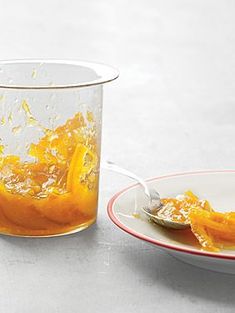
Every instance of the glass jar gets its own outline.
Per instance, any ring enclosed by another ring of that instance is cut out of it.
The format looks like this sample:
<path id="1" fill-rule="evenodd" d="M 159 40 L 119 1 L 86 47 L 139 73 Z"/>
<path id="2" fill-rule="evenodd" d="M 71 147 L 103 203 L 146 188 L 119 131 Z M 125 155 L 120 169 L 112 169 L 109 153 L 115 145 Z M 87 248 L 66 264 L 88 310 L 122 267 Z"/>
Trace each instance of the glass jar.
<path id="1" fill-rule="evenodd" d="M 0 233 L 22 236 L 52 236 L 73 233 L 88 227 L 96 220 L 97 212 L 100 151 L 102 104 L 102 85 L 118 77 L 118 71 L 108 66 L 94 63 L 52 60 L 17 60 L 17 61 L 0 61 Z"/>

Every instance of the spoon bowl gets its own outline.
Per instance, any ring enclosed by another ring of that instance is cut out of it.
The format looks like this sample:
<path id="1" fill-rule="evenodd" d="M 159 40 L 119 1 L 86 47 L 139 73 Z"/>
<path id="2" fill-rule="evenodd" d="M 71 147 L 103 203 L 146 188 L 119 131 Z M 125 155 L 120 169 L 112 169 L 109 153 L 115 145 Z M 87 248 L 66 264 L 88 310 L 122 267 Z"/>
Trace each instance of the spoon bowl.
<path id="1" fill-rule="evenodd" d="M 152 221 L 157 224 L 167 228 L 174 229 L 184 229 L 189 228 L 190 225 L 188 223 L 178 222 L 172 221 L 165 218 L 162 218 L 157 215 L 157 211 L 155 209 L 155 214 L 152 214 L 150 209 L 148 208 L 150 207 L 143 207 L 142 210 L 150 219 Z"/>
<path id="2" fill-rule="evenodd" d="M 114 162 L 108 161 L 102 163 L 102 167 L 112 171 L 123 175 L 133 179 L 139 183 L 143 188 L 143 189 L 149 200 L 149 202 L 148 206 L 141 208 L 144 213 L 150 218 L 150 220 L 157 224 L 167 228 L 176 229 L 184 229 L 189 227 L 191 226 L 187 223 L 176 221 L 169 220 L 169 219 L 158 216 L 158 212 L 163 208 L 163 204 L 161 202 L 160 196 L 156 189 L 150 188 L 149 188 L 144 180 L 128 170 L 125 169 L 117 165 Z"/>

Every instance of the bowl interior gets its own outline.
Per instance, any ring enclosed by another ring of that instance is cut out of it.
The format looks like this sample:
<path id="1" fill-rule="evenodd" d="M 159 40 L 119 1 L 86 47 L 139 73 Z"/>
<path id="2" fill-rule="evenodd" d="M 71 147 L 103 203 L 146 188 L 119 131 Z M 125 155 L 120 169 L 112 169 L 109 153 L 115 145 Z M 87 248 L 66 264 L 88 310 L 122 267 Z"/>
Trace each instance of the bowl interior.
<path id="1" fill-rule="evenodd" d="M 154 244 L 170 249 L 192 253 L 199 253 L 203 255 L 218 255 L 218 253 L 205 252 L 201 251 L 200 247 L 196 240 L 189 230 L 186 236 L 185 231 L 173 230 L 168 230 L 155 224 L 149 223 L 145 215 L 141 213 L 140 208 L 147 204 L 147 200 L 141 188 L 137 184 L 121 192 L 113 197 L 109 204 L 109 215 L 113 221 L 121 228 L 130 234 Z M 163 177 L 151 179 L 148 185 L 157 189 L 162 197 L 173 197 L 190 189 L 201 198 L 209 200 L 215 210 L 222 212 L 235 211 L 235 194 L 234 190 L 235 182 L 235 171 L 216 171 L 211 172 L 201 172 L 181 174 L 171 175 Z M 235 258 L 235 250 L 227 250 L 219 252 L 219 255 L 229 256 Z"/>

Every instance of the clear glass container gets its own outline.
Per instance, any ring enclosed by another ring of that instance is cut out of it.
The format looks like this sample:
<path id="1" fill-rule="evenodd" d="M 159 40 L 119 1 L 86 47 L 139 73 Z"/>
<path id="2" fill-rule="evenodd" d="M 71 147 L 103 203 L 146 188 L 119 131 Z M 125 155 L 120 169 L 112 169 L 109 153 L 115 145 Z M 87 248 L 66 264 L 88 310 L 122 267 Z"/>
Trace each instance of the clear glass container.
<path id="1" fill-rule="evenodd" d="M 17 61 L 0 61 L 0 233 L 21 236 L 51 236 L 71 233 L 79 231 L 89 226 L 96 220 L 97 212 L 102 107 L 102 92 L 103 84 L 113 80 L 118 77 L 118 71 L 108 66 L 94 63 L 53 60 L 17 60 Z"/>

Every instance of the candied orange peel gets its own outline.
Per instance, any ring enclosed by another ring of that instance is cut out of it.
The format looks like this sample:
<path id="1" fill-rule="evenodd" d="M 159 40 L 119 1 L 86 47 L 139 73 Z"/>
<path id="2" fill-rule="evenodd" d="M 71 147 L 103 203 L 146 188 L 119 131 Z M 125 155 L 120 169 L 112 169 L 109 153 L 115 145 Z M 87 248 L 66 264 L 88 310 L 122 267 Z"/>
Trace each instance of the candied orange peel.
<path id="1" fill-rule="evenodd" d="M 175 198 L 170 198 L 162 199 L 165 209 L 163 214 L 174 221 L 187 222 L 190 224 L 192 233 L 194 234 L 203 249 L 210 251 L 217 252 L 221 249 L 235 248 L 235 212 L 223 213 L 215 212 L 207 200 L 201 200 L 191 191 L 186 191 L 183 196 Z"/>
<path id="2" fill-rule="evenodd" d="M 218 251 L 224 248 L 235 248 L 235 212 L 225 213 L 213 212 L 209 212 L 199 209 L 192 209 L 189 215 L 189 218 L 192 231 L 196 237 L 203 248 L 210 251 Z"/>
<path id="3" fill-rule="evenodd" d="M 163 209 L 159 209 L 158 216 L 177 222 L 183 222 L 181 223 L 189 222 L 189 215 L 190 211 L 194 208 L 195 209 L 200 208 L 204 210 L 210 211 L 213 209 L 212 208 L 207 200 L 201 200 L 194 194 L 190 191 L 186 191 L 183 195 L 179 196 L 176 198 L 169 198 L 161 199 L 161 201 L 163 205 Z"/>
<path id="4" fill-rule="evenodd" d="M 23 162 L 19 156 L 14 155 L 0 156 L 0 232 L 3 233 L 31 236 L 57 234 L 72 231 L 79 226 L 92 223 L 96 217 L 98 189 L 98 155 L 96 141 L 95 126 L 88 132 L 85 124 L 89 122 L 93 123 L 92 113 L 88 112 L 86 120 L 81 113 L 77 114 L 63 125 L 58 127 L 54 130 L 44 129 L 45 135 L 36 143 L 31 144 L 29 150 L 29 156 L 35 159 L 31 162 Z"/>

